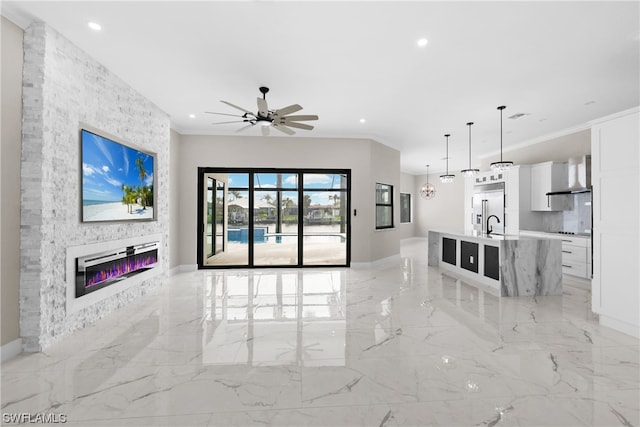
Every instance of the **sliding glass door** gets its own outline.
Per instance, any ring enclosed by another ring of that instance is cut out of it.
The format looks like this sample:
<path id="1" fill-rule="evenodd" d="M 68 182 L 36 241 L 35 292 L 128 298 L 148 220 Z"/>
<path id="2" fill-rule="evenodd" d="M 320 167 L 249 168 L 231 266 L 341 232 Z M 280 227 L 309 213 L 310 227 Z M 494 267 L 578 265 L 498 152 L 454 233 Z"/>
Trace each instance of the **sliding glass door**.
<path id="1" fill-rule="evenodd" d="M 206 211 L 205 234 L 205 253 L 207 258 L 211 257 L 215 254 L 214 241 L 214 218 L 213 211 L 214 213 L 215 185 L 215 180 L 210 177 L 205 177 L 206 181 Z"/>
<path id="2" fill-rule="evenodd" d="M 338 173 L 326 174 L 303 173 L 303 215 L 304 219 L 303 236 L 303 255 L 305 265 L 344 265 L 347 261 L 347 243 L 348 229 L 347 206 L 348 202 L 347 175 Z"/>
<path id="3" fill-rule="evenodd" d="M 205 239 L 204 251 L 198 254 L 198 263 L 201 268 L 212 267 L 256 267 L 349 266 L 349 236 L 350 170 L 243 169 L 199 168 L 200 204 L 208 207 L 199 211 L 212 212 L 202 219 L 204 232 L 198 232 L 198 240 Z M 223 177 L 218 181 L 210 181 L 212 176 Z"/>
<path id="4" fill-rule="evenodd" d="M 218 253 L 223 252 L 225 243 L 224 235 L 225 225 L 225 211 L 224 207 L 225 189 L 225 183 L 217 180 L 211 176 L 205 176 L 206 184 L 206 189 L 205 193 L 206 201 L 205 222 L 204 227 L 205 241 L 204 252 L 208 259 Z"/>
<path id="5" fill-rule="evenodd" d="M 225 239 L 224 240 L 225 218 L 224 200 L 225 186 L 224 182 L 216 181 L 215 186 L 215 197 L 214 210 L 215 232 L 213 244 L 214 253 L 217 254 L 224 251 Z"/>

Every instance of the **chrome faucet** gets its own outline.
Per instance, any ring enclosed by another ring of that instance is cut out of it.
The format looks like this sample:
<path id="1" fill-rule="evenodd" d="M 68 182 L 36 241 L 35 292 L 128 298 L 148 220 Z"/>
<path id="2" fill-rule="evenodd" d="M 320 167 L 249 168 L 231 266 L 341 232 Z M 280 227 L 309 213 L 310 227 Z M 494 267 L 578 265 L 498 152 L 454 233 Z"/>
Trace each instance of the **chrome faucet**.
<path id="1" fill-rule="evenodd" d="M 493 230 L 491 226 L 490 228 L 489 222 L 491 218 L 495 218 L 497 221 L 497 223 L 500 223 L 500 220 L 498 216 L 494 215 L 491 215 L 487 218 L 486 223 L 486 227 L 487 231 L 486 234 L 489 235 Z"/>

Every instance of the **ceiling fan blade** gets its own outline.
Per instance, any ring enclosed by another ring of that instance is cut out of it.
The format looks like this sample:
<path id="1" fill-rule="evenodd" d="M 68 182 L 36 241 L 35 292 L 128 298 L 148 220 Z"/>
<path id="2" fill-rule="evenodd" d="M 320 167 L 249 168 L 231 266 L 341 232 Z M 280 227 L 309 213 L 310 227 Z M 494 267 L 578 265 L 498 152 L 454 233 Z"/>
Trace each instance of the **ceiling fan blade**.
<path id="1" fill-rule="evenodd" d="M 234 132 L 238 133 L 241 132 L 248 128 L 252 127 L 254 124 L 255 123 L 250 123 L 250 124 L 239 129 Z"/>
<path id="2" fill-rule="evenodd" d="M 206 114 L 211 114 L 222 115 L 236 117 L 246 117 L 243 115 L 238 115 L 225 113 L 211 112 L 205 111 Z"/>
<path id="3" fill-rule="evenodd" d="M 248 122 L 248 120 L 241 120 L 237 121 L 233 121 L 219 122 L 211 123 L 214 125 L 224 124 L 235 123 L 241 123 Z"/>
<path id="4" fill-rule="evenodd" d="M 245 112 L 253 115 L 254 113 L 241 107 L 235 105 L 229 102 L 222 100 L 221 101 L 221 102 L 232 107 Z"/>
<path id="5" fill-rule="evenodd" d="M 263 136 L 268 136 L 270 135 L 270 131 L 269 126 L 261 126 L 261 131 Z"/>
<path id="6" fill-rule="evenodd" d="M 281 122 L 283 119 L 285 122 L 296 121 L 318 120 L 318 116 L 316 115 L 297 115 L 293 116 L 286 116 L 281 118 Z"/>
<path id="7" fill-rule="evenodd" d="M 274 124 L 273 127 L 278 130 L 288 135 L 294 135 L 295 133 L 293 130 L 281 124 Z"/>
<path id="8" fill-rule="evenodd" d="M 268 113 L 268 105 L 266 100 L 261 98 L 257 98 L 258 114 L 262 117 L 267 117 Z"/>
<path id="9" fill-rule="evenodd" d="M 302 123 L 289 122 L 285 122 L 284 124 L 289 127 L 297 128 L 307 130 L 311 130 L 315 127 L 313 126 Z"/>
<path id="10" fill-rule="evenodd" d="M 299 104 L 294 104 L 289 106 L 276 110 L 274 114 L 275 115 L 282 117 L 287 115 L 301 110 L 302 108 Z"/>

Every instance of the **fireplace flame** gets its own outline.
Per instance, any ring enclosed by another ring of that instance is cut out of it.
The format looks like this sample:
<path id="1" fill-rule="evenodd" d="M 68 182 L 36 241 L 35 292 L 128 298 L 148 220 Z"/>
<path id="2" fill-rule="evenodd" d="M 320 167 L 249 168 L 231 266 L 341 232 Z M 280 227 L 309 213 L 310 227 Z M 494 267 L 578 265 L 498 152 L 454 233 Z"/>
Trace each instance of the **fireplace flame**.
<path id="1" fill-rule="evenodd" d="M 91 267 L 91 271 L 86 271 L 85 289 L 104 282 L 110 280 L 125 276 L 140 270 L 145 269 L 157 263 L 157 251 L 146 253 L 120 259 Z"/>

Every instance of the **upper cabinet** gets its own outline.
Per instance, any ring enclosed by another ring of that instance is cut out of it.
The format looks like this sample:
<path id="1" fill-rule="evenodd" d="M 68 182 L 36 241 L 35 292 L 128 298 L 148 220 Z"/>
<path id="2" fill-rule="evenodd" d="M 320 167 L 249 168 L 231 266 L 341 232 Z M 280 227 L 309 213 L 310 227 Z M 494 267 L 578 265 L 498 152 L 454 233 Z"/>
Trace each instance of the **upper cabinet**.
<path id="1" fill-rule="evenodd" d="M 554 162 L 548 162 L 537 164 L 531 166 L 531 211 L 559 211 L 563 210 L 563 198 L 545 195 L 549 192 L 564 190 L 568 187 L 567 176 L 567 164 Z"/>

